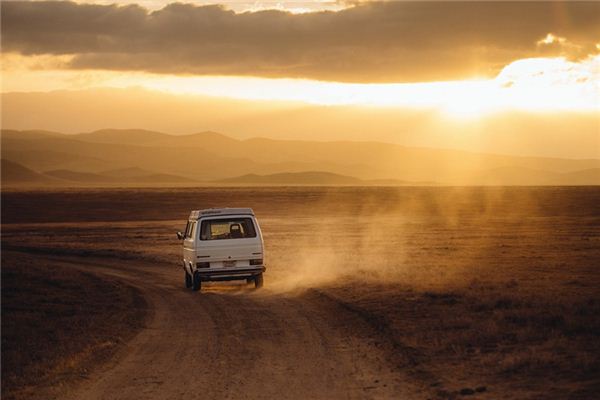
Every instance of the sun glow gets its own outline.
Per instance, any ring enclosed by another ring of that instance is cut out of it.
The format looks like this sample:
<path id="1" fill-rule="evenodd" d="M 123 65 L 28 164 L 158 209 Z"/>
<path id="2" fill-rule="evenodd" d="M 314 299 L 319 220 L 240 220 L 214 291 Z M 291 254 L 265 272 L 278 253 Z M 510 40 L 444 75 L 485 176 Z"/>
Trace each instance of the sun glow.
<path id="1" fill-rule="evenodd" d="M 505 67 L 495 79 L 437 82 L 372 84 L 341 83 L 295 79 L 273 79 L 246 77 L 161 75 L 138 72 L 129 73 L 104 71 L 78 71 L 48 68 L 69 60 L 41 59 L 25 61 L 3 57 L 3 92 L 14 91 L 45 91 L 61 89 L 82 89 L 92 87 L 107 87 L 122 88 L 135 87 L 181 95 L 198 95 L 240 99 L 299 102 L 322 105 L 352 105 L 374 107 L 421 109 L 438 109 L 450 116 L 461 118 L 474 118 L 505 110 L 520 110 L 548 112 L 564 110 L 573 111 L 600 111 L 600 55 L 578 62 L 572 62 L 562 58 L 538 58 L 518 60 Z M 14 69 L 15 64 L 22 67 Z"/>

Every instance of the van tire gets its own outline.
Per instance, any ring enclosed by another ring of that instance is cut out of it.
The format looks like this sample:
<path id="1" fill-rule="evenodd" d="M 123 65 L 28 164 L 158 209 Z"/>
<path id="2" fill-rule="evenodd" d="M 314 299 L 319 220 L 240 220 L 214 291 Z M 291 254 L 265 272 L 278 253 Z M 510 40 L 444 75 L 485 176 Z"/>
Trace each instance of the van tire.
<path id="1" fill-rule="evenodd" d="M 184 272 L 185 276 L 185 287 L 189 289 L 190 288 L 192 287 L 193 283 L 192 277 L 186 272 Z"/>
<path id="2" fill-rule="evenodd" d="M 193 281 L 192 290 L 195 291 L 200 291 L 201 287 L 201 278 L 199 273 L 197 272 L 195 272 L 193 276 Z"/>
<path id="3" fill-rule="evenodd" d="M 258 275 L 254 278 L 254 280 L 255 288 L 258 289 L 263 287 L 264 282 L 263 278 L 263 274 L 262 273 Z"/>

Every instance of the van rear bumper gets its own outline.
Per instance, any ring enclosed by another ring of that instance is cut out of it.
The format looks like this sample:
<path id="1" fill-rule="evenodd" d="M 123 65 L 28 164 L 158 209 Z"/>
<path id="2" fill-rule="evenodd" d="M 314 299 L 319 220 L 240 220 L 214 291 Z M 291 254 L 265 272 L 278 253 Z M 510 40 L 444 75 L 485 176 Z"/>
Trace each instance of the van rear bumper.
<path id="1" fill-rule="evenodd" d="M 217 269 L 213 270 L 201 269 L 197 269 L 196 271 L 200 276 L 202 281 L 216 281 L 239 280 L 251 278 L 262 273 L 266 271 L 266 268 L 263 266 L 258 266 L 256 267 L 240 269 Z"/>

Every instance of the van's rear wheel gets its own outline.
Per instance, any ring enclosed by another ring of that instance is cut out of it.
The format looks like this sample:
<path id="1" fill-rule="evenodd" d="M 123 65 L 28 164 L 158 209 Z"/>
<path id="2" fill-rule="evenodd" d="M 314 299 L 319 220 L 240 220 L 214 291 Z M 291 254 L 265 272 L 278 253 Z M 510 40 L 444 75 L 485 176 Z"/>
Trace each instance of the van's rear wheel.
<path id="1" fill-rule="evenodd" d="M 186 272 L 184 272 L 185 276 L 185 287 L 187 288 L 191 288 L 193 284 L 193 281 L 191 276 Z"/>
<path id="2" fill-rule="evenodd" d="M 195 272 L 193 276 L 193 281 L 192 290 L 195 291 L 199 291 L 201 288 L 201 278 L 199 273 L 197 272 Z"/>
<path id="3" fill-rule="evenodd" d="M 263 275 L 262 273 L 256 276 L 255 276 L 254 280 L 255 288 L 258 289 L 262 287 L 263 287 L 264 282 L 263 279 Z"/>

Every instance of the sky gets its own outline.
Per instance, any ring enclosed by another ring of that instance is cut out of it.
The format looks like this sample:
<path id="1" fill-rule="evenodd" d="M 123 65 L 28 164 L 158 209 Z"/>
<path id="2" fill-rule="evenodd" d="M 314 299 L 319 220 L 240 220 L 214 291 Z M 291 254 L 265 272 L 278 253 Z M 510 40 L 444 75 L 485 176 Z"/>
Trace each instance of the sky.
<path id="1" fill-rule="evenodd" d="M 302 139 L 304 134 L 267 119 L 280 108 L 318 109 L 320 115 L 330 107 L 359 107 L 361 112 L 385 110 L 385 122 L 364 120 L 363 135 L 344 135 L 343 123 L 308 135 L 326 140 L 382 140 L 442 147 L 457 146 L 477 150 L 477 134 L 472 134 L 473 126 L 487 127 L 504 116 L 505 133 L 514 146 L 500 147 L 497 151 L 577 157 L 600 157 L 600 2 L 544 2 L 314 1 L 222 1 L 217 4 L 203 0 L 180 3 L 165 1 L 83 1 L 76 2 L 2 1 L 2 64 L 3 128 L 53 128 L 72 133 L 75 127 L 53 121 L 50 115 L 33 127 L 26 117 L 28 102 L 10 103 L 9 93 L 60 93 L 65 91 L 88 92 L 102 88 L 111 88 L 122 97 L 124 89 L 162 94 L 166 103 L 175 96 L 185 99 L 213 99 L 216 105 L 226 100 L 256 102 L 261 110 L 268 104 L 273 112 L 256 114 L 255 125 L 269 125 L 268 136 Z M 443 129 L 445 121 L 458 128 L 448 135 L 415 129 L 420 137 L 406 137 L 412 126 L 404 115 L 434 114 L 437 120 L 431 129 Z M 242 128 L 228 123 L 177 125 L 168 114 L 160 127 L 174 132 L 231 129 L 234 135 L 245 136 Z M 76 127 L 90 129 L 113 127 L 110 123 L 148 128 L 143 117 L 124 121 L 108 107 L 102 106 L 105 127 L 79 121 Z M 529 135 L 539 138 L 540 132 L 529 132 L 516 113 L 545 126 L 552 143 L 531 147 Z M 462 126 L 471 133 L 472 143 L 456 137 Z M 577 126 L 585 131 L 564 135 L 567 126 Z M 581 139 L 580 151 L 573 150 L 572 136 Z M 394 131 L 394 109 L 398 118 Z"/>

